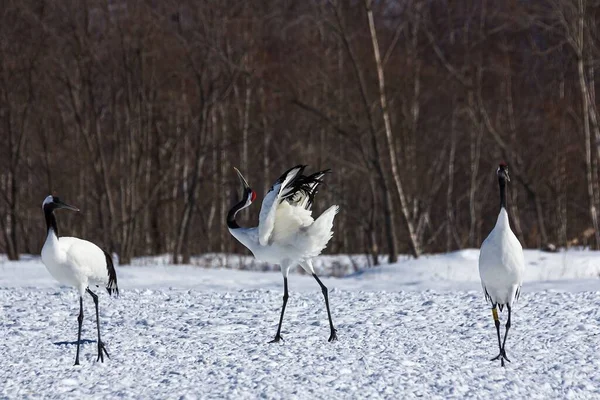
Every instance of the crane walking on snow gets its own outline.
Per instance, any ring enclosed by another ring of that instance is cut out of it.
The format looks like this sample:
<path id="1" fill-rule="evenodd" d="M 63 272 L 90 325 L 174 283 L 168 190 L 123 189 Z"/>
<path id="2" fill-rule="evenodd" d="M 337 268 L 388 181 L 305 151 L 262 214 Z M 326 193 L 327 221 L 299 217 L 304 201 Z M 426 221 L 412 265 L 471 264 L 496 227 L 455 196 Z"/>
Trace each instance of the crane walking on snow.
<path id="1" fill-rule="evenodd" d="M 284 289 L 283 304 L 277 332 L 271 343 L 282 341 L 281 328 L 288 297 L 288 286 L 287 279 L 290 267 L 299 265 L 314 277 L 321 288 L 325 301 L 330 327 L 329 342 L 337 340 L 336 330 L 332 321 L 328 297 L 328 290 L 315 273 L 311 258 L 320 254 L 332 237 L 333 220 L 339 209 L 337 205 L 332 206 L 322 213 L 320 217 L 313 221 L 311 209 L 315 195 L 323 177 L 330 170 L 320 171 L 308 176 L 301 175 L 306 166 L 298 165 L 285 172 L 273 185 L 263 199 L 257 227 L 241 228 L 236 221 L 236 216 L 239 211 L 251 205 L 256 198 L 256 193 L 252 190 L 239 170 L 235 169 L 243 186 L 243 199 L 231 208 L 227 217 L 227 223 L 230 233 L 253 253 L 258 260 L 280 265 L 284 280 Z"/>
<path id="2" fill-rule="evenodd" d="M 82 325 L 83 319 L 83 296 L 85 292 L 89 293 L 95 304 L 98 339 L 97 343 L 98 355 L 97 361 L 104 362 L 104 355 L 110 358 L 108 353 L 101 339 L 98 309 L 98 296 L 89 289 L 89 284 L 104 285 L 109 293 L 118 295 L 117 276 L 111 256 L 96 245 L 88 241 L 73 237 L 59 237 L 56 219 L 54 213 L 56 209 L 66 209 L 74 211 L 80 210 L 63 202 L 57 197 L 50 195 L 44 199 L 42 206 L 45 216 L 47 227 L 47 237 L 41 252 L 41 258 L 51 275 L 58 281 L 63 284 L 75 287 L 79 292 L 80 311 L 78 317 L 78 328 L 77 351 L 74 365 L 79 365 L 79 357 Z"/>
<path id="3" fill-rule="evenodd" d="M 500 194 L 500 210 L 497 220 L 496 225 L 482 244 L 479 259 L 479 269 L 482 286 L 487 300 L 491 302 L 493 316 L 498 337 L 499 355 L 492 359 L 492 361 L 500 359 L 502 367 L 505 360 L 510 362 L 506 355 L 505 346 L 508 332 L 511 326 L 511 318 L 512 304 L 518 299 L 522 285 L 525 261 L 521 244 L 510 228 L 508 215 L 506 209 L 506 182 L 510 182 L 507 163 L 500 163 L 497 172 Z M 497 305 L 502 312 L 504 305 L 508 311 L 508 316 L 505 328 L 505 332 L 503 342 L 500 336 L 500 323 L 497 311 Z"/>

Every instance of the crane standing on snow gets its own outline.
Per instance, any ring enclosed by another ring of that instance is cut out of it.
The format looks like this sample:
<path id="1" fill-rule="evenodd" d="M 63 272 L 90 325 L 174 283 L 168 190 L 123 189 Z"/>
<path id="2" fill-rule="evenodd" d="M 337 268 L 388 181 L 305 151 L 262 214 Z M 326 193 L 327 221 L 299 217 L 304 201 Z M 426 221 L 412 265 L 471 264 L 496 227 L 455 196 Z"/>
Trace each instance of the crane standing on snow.
<path id="1" fill-rule="evenodd" d="M 243 228 L 238 225 L 235 218 L 239 211 L 251 205 L 256 198 L 256 194 L 239 171 L 235 169 L 243 186 L 243 199 L 232 207 L 227 216 L 227 223 L 230 233 L 253 253 L 257 259 L 280 265 L 284 280 L 284 289 L 283 304 L 277 332 L 271 343 L 282 341 L 281 332 L 282 322 L 288 298 L 288 288 L 287 279 L 290 268 L 299 264 L 306 272 L 311 274 L 320 286 L 325 300 L 330 327 L 329 342 L 336 340 L 337 336 L 331 317 L 328 296 L 328 290 L 315 273 L 311 259 L 321 253 L 333 235 L 332 227 L 334 218 L 339 208 L 336 204 L 325 211 L 314 221 L 312 217 L 311 208 L 321 178 L 330 170 L 320 171 L 308 176 L 301 175 L 306 166 L 298 165 L 288 170 L 277 180 L 263 199 L 258 227 Z"/>
<path id="2" fill-rule="evenodd" d="M 52 276 L 62 284 L 73 286 L 78 289 L 80 297 L 80 312 L 78 316 L 78 328 L 77 351 L 74 365 L 79 365 L 79 356 L 83 315 L 83 294 L 86 292 L 90 294 L 95 304 L 98 339 L 97 345 L 98 349 L 98 356 L 97 360 L 104 361 L 104 354 L 110 358 L 108 353 L 101 339 L 98 309 L 98 296 L 89 289 L 89 284 L 104 285 L 110 295 L 113 291 L 118 296 L 117 275 L 110 255 L 91 242 L 73 237 L 59 237 L 54 211 L 61 208 L 76 211 L 80 210 L 63 202 L 58 197 L 50 196 L 46 197 L 42 205 L 47 225 L 47 237 L 42 249 L 41 256 L 43 262 Z"/>
<path id="3" fill-rule="evenodd" d="M 508 215 L 506 209 L 506 182 L 510 181 L 508 173 L 508 167 L 506 163 L 500 163 L 497 171 L 500 193 L 500 212 L 495 226 L 483 243 L 481 247 L 479 259 L 479 269 L 482 285 L 486 299 L 492 303 L 492 312 L 498 337 L 498 342 L 500 354 L 491 361 L 500 359 L 503 367 L 505 360 L 510 362 L 506 355 L 505 346 L 507 335 L 511 325 L 511 309 L 513 302 L 518 299 L 523 279 L 524 267 L 524 258 L 522 246 L 510 228 Z M 508 314 L 503 342 L 500 337 L 500 323 L 497 311 L 497 306 L 502 310 L 505 304 L 507 308 Z"/>

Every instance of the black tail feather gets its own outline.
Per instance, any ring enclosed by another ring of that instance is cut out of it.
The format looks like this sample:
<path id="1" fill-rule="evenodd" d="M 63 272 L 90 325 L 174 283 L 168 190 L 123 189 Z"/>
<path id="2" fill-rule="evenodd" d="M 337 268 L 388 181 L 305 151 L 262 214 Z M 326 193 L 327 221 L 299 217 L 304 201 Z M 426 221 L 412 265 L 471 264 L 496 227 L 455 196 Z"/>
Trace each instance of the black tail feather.
<path id="1" fill-rule="evenodd" d="M 117 282 L 117 277 L 116 272 L 112 258 L 108 252 L 104 251 L 109 280 L 107 286 L 106 284 L 106 289 L 110 296 L 114 292 L 116 296 L 120 295 Z"/>

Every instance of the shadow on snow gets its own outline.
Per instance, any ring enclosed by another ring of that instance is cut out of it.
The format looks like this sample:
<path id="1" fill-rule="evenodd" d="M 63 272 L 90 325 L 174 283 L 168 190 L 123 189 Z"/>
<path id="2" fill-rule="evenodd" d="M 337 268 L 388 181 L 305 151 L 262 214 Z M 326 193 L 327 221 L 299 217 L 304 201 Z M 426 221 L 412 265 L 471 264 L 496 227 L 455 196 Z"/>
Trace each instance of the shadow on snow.
<path id="1" fill-rule="evenodd" d="M 77 343 L 77 341 L 63 341 L 59 342 L 54 342 L 53 344 L 58 346 L 67 345 L 76 345 Z M 91 343 L 96 343 L 96 340 L 82 339 L 81 338 L 80 345 Z"/>

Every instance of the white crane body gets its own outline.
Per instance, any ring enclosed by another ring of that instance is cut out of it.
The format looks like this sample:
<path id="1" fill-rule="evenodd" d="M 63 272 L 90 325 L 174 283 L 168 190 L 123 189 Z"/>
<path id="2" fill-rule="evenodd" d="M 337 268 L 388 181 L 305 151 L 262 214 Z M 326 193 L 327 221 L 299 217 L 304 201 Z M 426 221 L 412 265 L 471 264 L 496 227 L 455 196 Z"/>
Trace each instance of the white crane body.
<path id="1" fill-rule="evenodd" d="M 284 278 L 284 301 L 278 329 L 274 342 L 282 340 L 280 333 L 282 320 L 288 297 L 287 280 L 289 269 L 298 264 L 316 279 L 322 290 L 325 299 L 331 331 L 329 342 L 337 339 L 329 308 L 327 289 L 316 275 L 311 259 L 321 253 L 333 236 L 333 220 L 339 209 L 337 205 L 331 206 L 314 221 L 312 215 L 311 206 L 321 179 L 328 171 L 321 171 L 308 176 L 301 175 L 306 166 L 299 165 L 288 170 L 278 179 L 268 192 L 263 200 L 259 217 L 258 227 L 244 228 L 239 226 L 235 219 L 238 212 L 252 204 L 257 196 L 240 172 L 236 169 L 244 190 L 243 199 L 228 212 L 227 221 L 229 232 L 242 244 L 251 251 L 258 260 L 279 265 Z"/>
<path id="2" fill-rule="evenodd" d="M 494 228 L 481 246 L 479 262 L 480 266 L 480 275 L 483 289 L 493 304 L 512 306 L 513 302 L 517 299 L 523 280 L 525 262 L 521 244 L 510 228 L 507 211 L 502 207 Z"/>
<path id="3" fill-rule="evenodd" d="M 98 246 L 88 241 L 73 237 L 58 237 L 52 232 L 48 236 L 42 249 L 41 256 L 43 261 L 53 278 L 62 284 L 75 287 L 79 291 L 80 295 L 84 294 L 86 289 L 90 286 L 97 285 L 102 285 L 107 286 L 109 283 L 109 272 L 107 268 L 106 255 Z"/>

